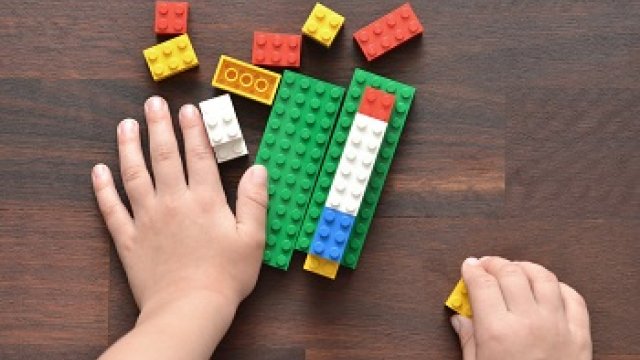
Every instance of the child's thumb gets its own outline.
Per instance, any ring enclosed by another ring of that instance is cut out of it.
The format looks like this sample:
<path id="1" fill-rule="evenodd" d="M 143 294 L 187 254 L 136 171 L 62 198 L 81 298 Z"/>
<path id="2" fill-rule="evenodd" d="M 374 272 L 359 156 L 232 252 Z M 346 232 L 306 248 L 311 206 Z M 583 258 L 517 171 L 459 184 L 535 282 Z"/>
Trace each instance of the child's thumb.
<path id="1" fill-rule="evenodd" d="M 245 172 L 239 183 L 236 209 L 237 227 L 239 232 L 244 238 L 264 243 L 265 233 L 266 213 L 268 196 L 267 193 L 267 172 L 265 167 L 261 165 L 254 165 Z"/>
<path id="2" fill-rule="evenodd" d="M 459 315 L 455 315 L 451 317 L 451 322 L 452 326 L 456 332 L 458 334 L 462 350 L 464 360 L 476 360 L 476 349 L 473 324 L 472 320 L 466 317 Z"/>

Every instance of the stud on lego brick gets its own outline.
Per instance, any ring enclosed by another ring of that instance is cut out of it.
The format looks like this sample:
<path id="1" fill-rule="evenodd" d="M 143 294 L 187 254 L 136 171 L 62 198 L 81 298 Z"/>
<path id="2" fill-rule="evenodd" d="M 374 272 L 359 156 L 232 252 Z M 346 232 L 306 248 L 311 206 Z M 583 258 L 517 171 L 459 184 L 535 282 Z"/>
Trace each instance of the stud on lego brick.
<path id="1" fill-rule="evenodd" d="M 355 40 L 356 40 L 368 61 L 372 61 L 409 40 L 423 33 L 423 27 L 409 3 L 407 3 L 394 10 L 357 31 L 354 35 Z"/>
<path id="2" fill-rule="evenodd" d="M 395 100 L 395 95 L 370 87 L 366 87 L 358 110 L 359 113 L 369 116 L 373 118 L 387 122 L 391 114 Z"/>
<path id="3" fill-rule="evenodd" d="M 325 207 L 322 213 L 313 239 L 311 243 L 309 254 L 315 255 L 331 261 L 339 263 L 344 252 L 355 218 L 353 215 L 347 214 L 331 208 Z"/>
<path id="4" fill-rule="evenodd" d="M 192 68 L 198 66 L 198 60 L 189 38 L 187 34 L 184 34 L 151 47 L 142 51 L 154 81 L 159 81 Z"/>
<path id="5" fill-rule="evenodd" d="M 343 16 L 323 5 L 317 2 L 302 28 L 303 33 L 326 47 L 330 47 L 343 24 L 345 20 Z"/>
<path id="6" fill-rule="evenodd" d="M 314 273 L 331 279 L 335 279 L 340 265 L 338 262 L 331 261 L 311 254 L 307 254 L 303 268 L 306 270 Z"/>
<path id="7" fill-rule="evenodd" d="M 189 2 L 177 2 L 157 1 L 155 11 L 155 22 L 154 29 L 156 34 L 161 35 L 170 35 L 183 34 L 187 32 L 187 23 L 189 7 Z"/>
<path id="8" fill-rule="evenodd" d="M 458 281 L 458 282 L 452 292 L 444 303 L 449 308 L 463 316 L 470 318 L 472 317 L 472 311 L 470 303 L 466 286 L 462 279 Z"/>
<path id="9" fill-rule="evenodd" d="M 263 259 L 265 264 L 284 270 L 288 268 L 302 222 L 335 122 L 344 94 L 344 88 L 285 69 L 256 157 L 256 163 L 264 165 L 268 169 L 269 178 L 266 241 Z"/>
<path id="10" fill-rule="evenodd" d="M 255 31 L 254 36 L 252 54 L 252 63 L 255 65 L 260 65 L 276 67 L 289 67 L 296 68 L 300 67 L 301 47 L 301 36 L 297 35 L 263 32 Z"/>
<path id="11" fill-rule="evenodd" d="M 378 150 L 382 142 L 388 123 L 357 113 L 350 131 L 328 195 L 326 206 L 354 216 L 357 215 L 377 156 Z"/>
<path id="12" fill-rule="evenodd" d="M 212 80 L 212 86 L 217 87 L 265 104 L 271 105 L 275 96 L 281 76 L 276 73 L 244 62 L 222 54 Z"/>
<path id="13" fill-rule="evenodd" d="M 215 152 L 218 163 L 237 158 L 248 154 L 246 146 L 231 99 L 230 94 L 225 94 L 199 103 L 200 108 L 210 142 Z"/>

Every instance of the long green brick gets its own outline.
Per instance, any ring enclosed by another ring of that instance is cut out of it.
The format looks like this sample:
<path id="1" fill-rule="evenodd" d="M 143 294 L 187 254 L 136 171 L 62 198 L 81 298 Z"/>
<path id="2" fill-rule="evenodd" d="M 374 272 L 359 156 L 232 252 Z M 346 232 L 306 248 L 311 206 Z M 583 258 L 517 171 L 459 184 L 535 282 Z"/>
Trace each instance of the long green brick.
<path id="1" fill-rule="evenodd" d="M 284 270 L 288 269 L 298 234 L 334 127 L 340 105 L 345 92 L 344 88 L 291 71 L 286 70 L 283 75 L 256 158 L 256 163 L 264 165 L 269 172 L 269 203 L 267 212 L 266 241 L 263 263 Z"/>
<path id="2" fill-rule="evenodd" d="M 346 249 L 341 262 L 343 266 L 355 269 L 359 260 L 366 237 L 396 149 L 415 93 L 415 88 L 410 86 L 360 69 L 356 69 L 340 114 L 339 120 L 330 143 L 328 151 L 318 177 L 311 201 L 306 212 L 301 231 L 296 242 L 296 248 L 301 251 L 307 252 L 317 225 L 318 220 L 330 189 L 332 181 L 340 159 L 351 124 L 354 119 L 366 85 L 394 94 L 396 98 L 395 106 L 388 124 L 389 124 L 361 205 Z"/>

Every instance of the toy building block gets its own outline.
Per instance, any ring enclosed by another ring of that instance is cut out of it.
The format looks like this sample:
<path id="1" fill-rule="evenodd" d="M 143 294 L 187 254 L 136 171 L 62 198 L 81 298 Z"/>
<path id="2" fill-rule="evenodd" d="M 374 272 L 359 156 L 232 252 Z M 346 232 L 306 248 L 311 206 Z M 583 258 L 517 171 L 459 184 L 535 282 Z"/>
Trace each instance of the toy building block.
<path id="1" fill-rule="evenodd" d="M 331 279 L 335 279 L 340 265 L 338 262 L 334 262 L 311 254 L 307 254 L 303 268 L 306 270 L 317 274 Z"/>
<path id="2" fill-rule="evenodd" d="M 286 67 L 299 68 L 301 55 L 301 35 L 296 35 L 261 32 L 255 31 L 254 35 L 252 55 L 252 63 L 255 65 L 262 65 L 276 67 Z"/>
<path id="3" fill-rule="evenodd" d="M 216 155 L 217 162 L 220 163 L 240 157 L 248 154 L 245 142 L 241 132 L 236 114 L 229 94 L 225 94 L 220 96 L 204 101 L 199 104 L 209 139 Z"/>
<path id="4" fill-rule="evenodd" d="M 355 269 L 359 260 L 365 240 L 397 146 L 415 93 L 415 88 L 393 80 L 357 68 L 346 94 L 344 103 L 321 170 L 296 243 L 296 249 L 301 251 L 308 252 L 321 213 L 328 195 L 337 166 L 345 145 L 349 130 L 356 115 L 366 87 L 370 86 L 395 95 L 395 102 L 393 110 L 389 119 L 387 129 L 382 143 L 370 178 L 346 249 L 341 261 L 342 266 Z"/>
<path id="5" fill-rule="evenodd" d="M 423 27 L 409 3 L 406 3 L 368 25 L 357 31 L 353 36 L 359 45 L 368 61 L 371 61 L 377 58 L 413 38 L 423 33 Z"/>
<path id="6" fill-rule="evenodd" d="M 446 300 L 445 305 L 454 311 L 466 317 L 471 318 L 472 316 L 472 312 L 471 305 L 469 299 L 467 290 L 464 282 L 461 278 L 458 282 L 452 292 Z"/>
<path id="7" fill-rule="evenodd" d="M 187 23 L 189 7 L 188 2 L 176 2 L 156 1 L 155 20 L 155 24 L 154 29 L 156 34 L 161 35 L 168 35 L 183 34 L 187 32 Z"/>
<path id="8" fill-rule="evenodd" d="M 395 96 L 380 90 L 371 87 L 367 87 L 364 92 L 360 105 L 358 109 L 358 113 L 369 116 L 373 118 L 387 122 L 391 114 L 395 100 Z"/>
<path id="9" fill-rule="evenodd" d="M 330 47 L 345 20 L 343 16 L 328 8 L 320 3 L 316 3 L 311 13 L 302 28 L 303 33 L 326 47 Z"/>
<path id="10" fill-rule="evenodd" d="M 329 141 L 344 94 L 344 88 L 291 71 L 285 70 L 256 158 L 256 163 L 266 166 L 269 176 L 269 202 L 267 214 L 266 245 L 263 259 L 265 264 L 284 270 L 288 268 L 300 227 Z"/>
<path id="11" fill-rule="evenodd" d="M 224 55 L 221 56 L 212 80 L 212 85 L 214 86 L 251 99 L 268 105 L 272 105 L 281 77 L 281 75 Z"/>
<path id="12" fill-rule="evenodd" d="M 342 256 L 355 219 L 353 216 L 331 208 L 325 207 L 322 212 L 320 220 L 310 248 L 309 254 L 311 254 L 334 262 L 339 263 Z"/>
<path id="13" fill-rule="evenodd" d="M 325 206 L 332 208 L 353 216 L 357 215 L 366 187 L 373 169 L 376 157 L 384 136 L 387 125 L 385 122 L 357 113 L 350 131 L 335 175 L 328 196 Z"/>
<path id="14" fill-rule="evenodd" d="M 192 68 L 198 66 L 198 60 L 194 50 L 187 34 L 184 34 L 156 45 L 144 50 L 143 53 L 154 81 L 158 81 L 174 75 Z"/>

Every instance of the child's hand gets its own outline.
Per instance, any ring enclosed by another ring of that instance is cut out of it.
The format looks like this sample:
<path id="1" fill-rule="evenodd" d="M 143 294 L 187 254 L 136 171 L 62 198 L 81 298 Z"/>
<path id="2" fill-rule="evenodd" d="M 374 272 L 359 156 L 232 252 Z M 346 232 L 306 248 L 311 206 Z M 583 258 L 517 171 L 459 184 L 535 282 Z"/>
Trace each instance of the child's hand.
<path id="1" fill-rule="evenodd" d="M 462 265 L 462 275 L 467 286 L 473 311 L 473 320 L 457 315 L 452 318 L 452 324 L 460 338 L 464 360 L 500 359 L 505 360 L 588 360 L 592 358 L 592 350 L 589 325 L 589 318 L 585 302 L 575 290 L 565 284 L 558 281 L 555 275 L 540 265 L 526 262 L 513 262 L 497 257 L 487 257 L 480 260 L 473 258 L 467 259 Z"/>
<path id="2" fill-rule="evenodd" d="M 94 166 L 92 178 L 98 203 L 126 271 L 133 294 L 141 312 L 136 328 L 174 311 L 173 315 L 157 323 L 159 328 L 173 327 L 180 328 L 180 321 L 223 322 L 219 327 L 207 330 L 220 333 L 201 333 L 196 336 L 218 340 L 224 334 L 239 302 L 247 296 L 255 286 L 261 263 L 264 242 L 267 195 L 266 187 L 267 175 L 264 166 L 254 166 L 245 173 L 239 184 L 236 216 L 230 211 L 220 180 L 216 163 L 198 110 L 192 104 L 181 107 L 179 118 L 185 144 L 186 176 L 184 171 L 168 107 L 165 101 L 158 97 L 152 97 L 144 104 L 148 127 L 153 181 L 146 167 L 141 148 L 138 123 L 132 119 L 122 121 L 117 128 L 121 170 L 124 186 L 131 204 L 133 217 L 129 213 L 118 196 L 109 169 L 101 164 Z M 190 308 L 197 312 L 190 321 Z M 183 350 L 180 357 L 189 358 Z"/>

